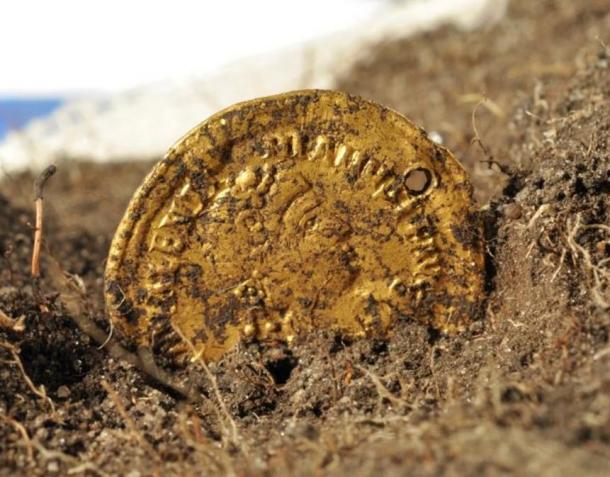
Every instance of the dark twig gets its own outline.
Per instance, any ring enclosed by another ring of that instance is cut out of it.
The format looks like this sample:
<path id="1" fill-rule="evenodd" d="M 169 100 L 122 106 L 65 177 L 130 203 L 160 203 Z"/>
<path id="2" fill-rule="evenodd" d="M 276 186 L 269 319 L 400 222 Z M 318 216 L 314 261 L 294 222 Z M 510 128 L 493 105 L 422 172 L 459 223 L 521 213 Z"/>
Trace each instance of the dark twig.
<path id="1" fill-rule="evenodd" d="M 70 317 L 83 333 L 87 335 L 99 344 L 103 344 L 108 354 L 114 358 L 125 361 L 143 371 L 149 376 L 168 389 L 185 398 L 194 402 L 200 402 L 200 396 L 183 386 L 173 378 L 173 376 L 156 365 L 153 354 L 149 349 L 140 347 L 136 355 L 123 347 L 116 338 L 111 337 L 94 322 L 87 307 L 87 299 L 84 292 L 71 275 L 63 271 L 58 261 L 52 255 L 48 263 L 50 280 L 54 287 L 60 294 L 60 301 L 65 307 Z"/>

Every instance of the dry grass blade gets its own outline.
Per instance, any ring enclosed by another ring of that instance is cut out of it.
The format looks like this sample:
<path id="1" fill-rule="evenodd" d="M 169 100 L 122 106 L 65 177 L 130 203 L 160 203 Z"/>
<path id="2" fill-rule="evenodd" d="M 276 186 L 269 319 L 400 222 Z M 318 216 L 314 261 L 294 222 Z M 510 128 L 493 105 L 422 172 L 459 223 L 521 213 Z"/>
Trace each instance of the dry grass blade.
<path id="1" fill-rule="evenodd" d="M 479 100 L 472 110 L 471 121 L 472 128 L 474 135 L 471 141 L 472 144 L 477 144 L 481 150 L 485 157 L 485 160 L 481 160 L 480 162 L 488 164 L 489 169 L 494 165 L 498 168 L 500 172 L 508 176 L 512 176 L 513 174 L 509 167 L 499 163 L 494 157 L 489 147 L 485 145 L 479 133 L 476 123 L 476 114 L 478 109 L 482 104 L 490 108 L 489 101 L 483 96 L 479 96 Z M 498 116 L 497 112 L 494 112 L 493 107 L 490 111 Z"/>
<path id="2" fill-rule="evenodd" d="M 32 255 L 31 273 L 32 277 L 37 278 L 40 276 L 40 255 L 43 238 L 43 221 L 44 217 L 43 200 L 43 194 L 45 185 L 48 180 L 56 171 L 56 166 L 52 165 L 45 168 L 35 182 L 34 186 L 35 190 L 35 205 L 36 211 L 35 226 L 34 243 Z"/>

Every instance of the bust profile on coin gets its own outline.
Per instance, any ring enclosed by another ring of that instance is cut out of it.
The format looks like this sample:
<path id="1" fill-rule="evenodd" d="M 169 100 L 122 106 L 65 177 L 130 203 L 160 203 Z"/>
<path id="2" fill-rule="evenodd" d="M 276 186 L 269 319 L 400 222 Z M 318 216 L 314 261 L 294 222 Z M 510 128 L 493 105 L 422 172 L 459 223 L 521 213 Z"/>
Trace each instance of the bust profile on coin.
<path id="1" fill-rule="evenodd" d="M 338 92 L 313 90 L 294 92 L 239 104 L 219 113 L 197 126 L 175 145 L 147 177 L 132 201 L 113 241 L 106 272 L 106 303 L 115 327 L 129 339 L 181 360 L 194 350 L 208 361 L 218 359 L 242 340 L 289 343 L 316 329 L 329 329 L 356 338 L 389 336 L 402 319 L 413 319 L 447 333 L 459 332 L 475 317 L 483 295 L 483 250 L 481 232 L 465 171 L 447 150 L 429 140 L 424 132 L 397 113 L 368 101 Z"/>

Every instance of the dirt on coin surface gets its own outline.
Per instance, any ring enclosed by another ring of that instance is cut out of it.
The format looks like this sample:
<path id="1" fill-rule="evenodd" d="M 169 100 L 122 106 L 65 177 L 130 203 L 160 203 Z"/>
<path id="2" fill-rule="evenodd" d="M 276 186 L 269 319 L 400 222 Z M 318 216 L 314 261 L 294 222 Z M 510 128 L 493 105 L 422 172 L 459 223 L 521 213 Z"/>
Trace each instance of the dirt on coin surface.
<path id="1" fill-rule="evenodd" d="M 405 114 L 448 146 L 470 172 L 487 234 L 487 301 L 484 315 L 459 336 L 445 336 L 408 320 L 399 323 L 393 337 L 386 341 L 351 341 L 327 331 L 301 338 L 289 348 L 243 345 L 206 369 L 196 362 L 186 369 L 166 368 L 177 382 L 203 397 L 191 404 L 122 359 L 115 359 L 74 324 L 75 313 L 109 332 L 103 304 L 103 272 L 110 241 L 130 197 L 150 167 L 150 163 L 93 164 L 75 161 L 63 161 L 46 189 L 46 236 L 40 284 L 29 279 L 33 215 L 32 175 L 5 178 L 0 189 L 0 312 L 24 325 L 24 330 L 0 329 L 0 475 L 351 475 L 535 475 L 539 476 L 608 475 L 610 464 L 610 45 L 610 1 L 515 0 L 500 24 L 473 33 L 449 28 L 374 47 L 370 56 L 343 78 L 337 88 L 378 101 Z"/>

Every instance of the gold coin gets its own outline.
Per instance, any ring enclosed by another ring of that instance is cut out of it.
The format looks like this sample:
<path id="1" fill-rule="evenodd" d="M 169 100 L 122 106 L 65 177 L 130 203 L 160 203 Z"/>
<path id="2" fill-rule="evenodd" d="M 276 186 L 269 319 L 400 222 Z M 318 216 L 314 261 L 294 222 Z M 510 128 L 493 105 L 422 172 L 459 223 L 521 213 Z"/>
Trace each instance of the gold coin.
<path id="1" fill-rule="evenodd" d="M 212 116 L 185 135 L 152 170 L 134 196 L 114 237 L 105 273 L 107 310 L 116 328 L 131 341 L 180 360 L 193 354 L 215 361 L 242 339 L 289 343 L 315 329 L 330 329 L 351 337 L 387 337 L 402 319 L 413 319 L 449 334 L 465 328 L 476 314 L 483 295 L 483 257 L 480 224 L 473 208 L 470 183 L 463 168 L 447 150 L 431 141 L 423 131 L 397 113 L 369 101 L 338 92 L 311 90 L 293 92 L 238 104 Z"/>

